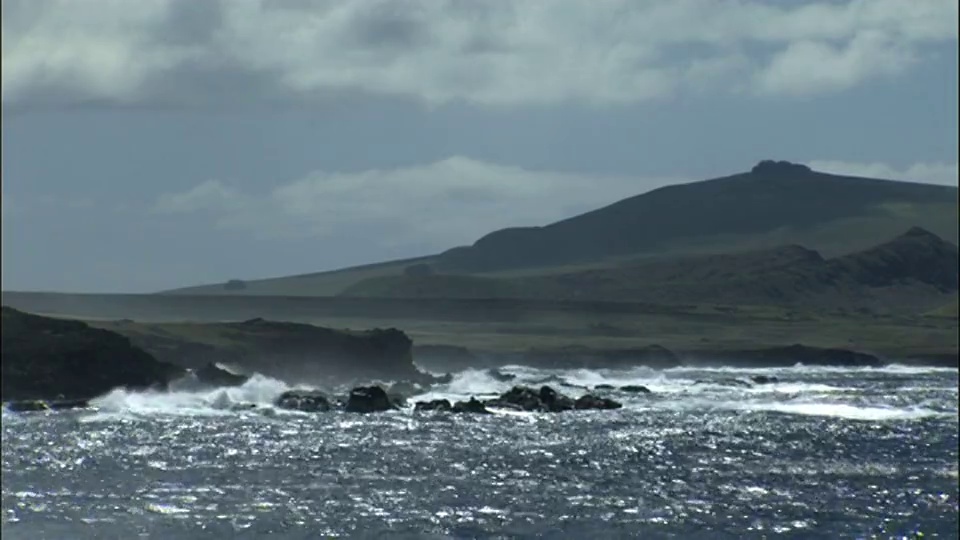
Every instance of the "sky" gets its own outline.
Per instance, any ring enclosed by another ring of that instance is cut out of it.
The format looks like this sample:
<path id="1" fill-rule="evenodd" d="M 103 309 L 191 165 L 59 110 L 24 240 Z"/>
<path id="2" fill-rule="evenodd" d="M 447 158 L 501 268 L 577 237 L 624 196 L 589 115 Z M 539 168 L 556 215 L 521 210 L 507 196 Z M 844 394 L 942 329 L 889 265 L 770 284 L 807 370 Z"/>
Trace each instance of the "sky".
<path id="1" fill-rule="evenodd" d="M 668 184 L 716 177 L 748 170 L 761 159 L 791 160 L 829 172 L 958 185 L 958 3 L 954 0 L 328 0 L 2 0 L 2 289 L 80 292 L 153 292 L 181 286 L 312 272 L 442 251 L 507 226 L 541 225 Z"/>

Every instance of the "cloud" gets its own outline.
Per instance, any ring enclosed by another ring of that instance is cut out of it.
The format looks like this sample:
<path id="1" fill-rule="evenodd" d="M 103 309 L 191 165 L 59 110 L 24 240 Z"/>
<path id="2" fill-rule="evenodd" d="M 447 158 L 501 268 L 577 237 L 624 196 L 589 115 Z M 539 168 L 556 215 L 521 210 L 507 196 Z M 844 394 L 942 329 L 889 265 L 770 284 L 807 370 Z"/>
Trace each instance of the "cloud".
<path id="1" fill-rule="evenodd" d="M 865 80 L 886 75 L 893 75 L 904 71 L 917 60 L 915 50 L 907 44 L 894 40 L 880 32 L 862 32 L 845 44 L 836 46 L 825 42 L 809 41 L 799 41 L 791 44 L 784 50 L 774 56 L 770 63 L 757 74 L 757 88 L 760 92 L 770 94 L 804 95 L 834 90 L 846 90 Z"/>
<path id="2" fill-rule="evenodd" d="M 248 232 L 259 238 L 341 237 L 393 248 L 440 250 L 472 242 L 492 230 L 502 227 L 540 225 L 568 217 L 575 212 L 598 207 L 679 180 L 667 178 L 596 177 L 547 171 L 534 171 L 456 156 L 438 162 L 412 167 L 344 173 L 317 171 L 278 187 L 262 195 L 242 194 L 219 182 L 207 182 L 183 193 L 163 195 L 156 203 L 155 212 L 206 214 L 221 228 Z"/>
<path id="3" fill-rule="evenodd" d="M 220 181 L 207 181 L 181 193 L 164 194 L 157 199 L 152 210 L 155 215 L 198 215 L 221 229 L 245 233 L 261 240 L 320 238 L 345 238 L 383 248 L 428 252 L 471 243 L 490 231 L 505 227 L 544 225 L 663 186 L 693 180 L 688 178 L 597 176 L 527 169 L 481 161 L 461 156 L 417 166 L 349 172 L 316 171 L 282 184 L 265 193 L 244 193 Z M 902 169 L 882 163 L 859 163 L 843 161 L 815 160 L 807 163 L 816 170 L 851 175 L 950 185 L 957 185 L 958 164 L 918 163 Z"/>
<path id="4" fill-rule="evenodd" d="M 2 99 L 5 107 L 54 106 L 85 104 L 172 106 L 301 102 L 358 93 L 397 96 L 435 105 L 459 101 L 488 106 L 538 105 L 571 102 L 605 105 L 668 97 L 678 92 L 727 89 L 732 81 L 745 80 L 757 91 L 772 95 L 841 91 L 876 77 L 898 75 L 923 58 L 924 47 L 957 40 L 957 2 L 944 1 L 888 0 L 813 1 L 805 4 L 753 0 L 597 0 L 519 0 L 512 2 L 482 2 L 471 0 L 99 0 L 4 0 L 2 7 Z"/>
<path id="5" fill-rule="evenodd" d="M 167 214 L 183 214 L 201 211 L 235 211 L 246 207 L 250 204 L 245 196 L 217 180 L 208 180 L 182 193 L 168 194 L 161 195 L 154 208 L 154 213 Z"/>
<path id="6" fill-rule="evenodd" d="M 933 184 L 958 186 L 958 163 L 916 163 L 904 168 L 897 168 L 887 164 L 877 162 L 869 163 L 863 163 L 829 160 L 815 160 L 807 163 L 812 169 L 836 174 L 863 177 L 909 181 Z"/>

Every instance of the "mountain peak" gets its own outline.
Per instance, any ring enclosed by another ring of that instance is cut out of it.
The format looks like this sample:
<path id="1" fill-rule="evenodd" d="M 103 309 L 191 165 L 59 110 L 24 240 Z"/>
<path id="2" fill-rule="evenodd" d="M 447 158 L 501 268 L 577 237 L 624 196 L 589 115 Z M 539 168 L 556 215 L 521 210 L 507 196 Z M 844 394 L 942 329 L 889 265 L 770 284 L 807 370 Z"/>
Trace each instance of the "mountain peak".
<path id="1" fill-rule="evenodd" d="M 764 160 L 755 165 L 751 170 L 751 174 L 756 175 L 765 175 L 769 174 L 784 175 L 795 175 L 806 174 L 812 172 L 808 166 L 802 164 L 798 164 L 787 161 Z"/>
<path id="2" fill-rule="evenodd" d="M 957 291 L 960 272 L 957 247 L 925 229 L 915 226 L 905 233 L 887 242 L 866 250 L 841 257 L 835 260 L 837 264 L 844 266 L 855 274 L 860 282 L 873 286 L 889 286 L 895 283 L 910 280 L 918 281 L 932 285 L 943 291 Z"/>
<path id="3" fill-rule="evenodd" d="M 903 238 L 923 238 L 940 241 L 944 241 L 940 237 L 933 233 L 921 227 L 917 226 L 913 226 L 900 237 Z"/>

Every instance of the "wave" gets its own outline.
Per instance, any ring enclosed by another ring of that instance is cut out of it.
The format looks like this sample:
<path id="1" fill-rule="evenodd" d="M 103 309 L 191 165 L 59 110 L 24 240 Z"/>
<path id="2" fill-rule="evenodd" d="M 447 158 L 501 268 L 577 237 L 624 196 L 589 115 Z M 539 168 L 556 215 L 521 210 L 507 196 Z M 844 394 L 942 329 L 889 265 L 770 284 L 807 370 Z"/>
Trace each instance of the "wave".
<path id="1" fill-rule="evenodd" d="M 469 369 L 456 374 L 449 384 L 435 386 L 429 391 L 412 397 L 419 400 L 441 399 L 464 399 L 472 396 L 481 397 L 497 395 L 516 385 L 534 386 L 549 385 L 562 392 L 576 396 L 603 386 L 616 388 L 624 386 L 644 386 L 657 396 L 678 396 L 720 393 L 792 395 L 814 393 L 822 394 L 855 392 L 860 390 L 854 387 L 831 385 L 820 382 L 809 382 L 790 380 L 777 383 L 752 386 L 745 380 L 732 377 L 718 378 L 701 373 L 704 378 L 684 376 L 691 374 L 687 372 L 669 373 L 644 367 L 625 370 L 597 369 L 545 370 L 520 366 L 507 366 L 495 371 Z M 511 380 L 504 380 L 503 375 L 512 376 Z M 647 399 L 640 395 L 637 399 Z"/>
<path id="2" fill-rule="evenodd" d="M 119 389 L 90 401 L 92 406 L 107 414 L 130 413 L 137 415 L 174 414 L 205 415 L 231 414 L 243 405 L 252 404 L 262 407 L 271 408 L 274 400 L 283 392 L 292 388 L 279 380 L 259 374 L 255 374 L 241 386 L 226 388 L 212 388 L 185 390 L 159 391 L 130 391 Z"/>
<path id="3" fill-rule="evenodd" d="M 507 366 L 494 370 L 469 369 L 458 373 L 447 384 L 438 384 L 419 394 L 407 396 L 410 410 L 414 401 L 436 399 L 463 400 L 473 397 L 484 399 L 496 396 L 516 385 L 536 387 L 547 385 L 574 398 L 589 392 L 602 392 L 622 402 L 628 411 L 693 411 L 732 410 L 750 412 L 770 412 L 860 420 L 904 420 L 936 415 L 956 415 L 955 395 L 942 374 L 945 369 L 890 366 L 882 368 L 840 368 L 798 366 L 761 370 L 724 367 L 706 368 L 679 368 L 660 370 L 643 367 L 624 369 L 577 369 L 551 370 L 520 366 Z M 293 386 L 260 374 L 253 374 L 244 385 L 226 388 L 203 387 L 188 379 L 176 383 L 166 392 L 140 392 L 116 390 L 91 401 L 97 412 L 83 421 L 121 417 L 143 417 L 163 415 L 215 416 L 241 414 L 307 414 L 291 411 L 279 411 L 272 405 L 283 391 L 307 386 Z M 912 379 L 908 381 L 898 377 L 897 373 L 922 373 L 931 371 L 942 373 L 929 386 Z M 758 372 L 779 377 L 777 383 L 752 385 L 745 381 Z M 625 385 L 639 385 L 650 389 L 650 394 L 632 394 L 616 390 Z M 887 375 L 863 377 L 852 372 L 881 372 Z M 931 392 L 951 398 L 945 401 Z M 600 384 L 611 388 L 598 391 Z M 933 397 L 936 403 L 921 400 Z M 909 382 L 909 390 L 900 384 Z"/>
<path id="4" fill-rule="evenodd" d="M 802 363 L 797 363 L 791 366 L 779 367 L 746 367 L 724 366 L 686 366 L 664 369 L 663 371 L 669 373 L 679 373 L 695 371 L 700 372 L 739 373 L 857 373 L 917 374 L 938 373 L 960 373 L 960 368 L 950 367 L 918 366 L 914 365 L 892 364 L 881 366 L 834 366 L 806 365 Z"/>
<path id="5" fill-rule="evenodd" d="M 794 403 L 774 402 L 759 404 L 741 404 L 736 408 L 753 412 L 764 411 L 813 416 L 830 417 L 851 420 L 877 421 L 918 419 L 939 416 L 950 416 L 950 413 L 919 407 L 896 408 L 877 406 L 858 406 L 840 403 Z"/>

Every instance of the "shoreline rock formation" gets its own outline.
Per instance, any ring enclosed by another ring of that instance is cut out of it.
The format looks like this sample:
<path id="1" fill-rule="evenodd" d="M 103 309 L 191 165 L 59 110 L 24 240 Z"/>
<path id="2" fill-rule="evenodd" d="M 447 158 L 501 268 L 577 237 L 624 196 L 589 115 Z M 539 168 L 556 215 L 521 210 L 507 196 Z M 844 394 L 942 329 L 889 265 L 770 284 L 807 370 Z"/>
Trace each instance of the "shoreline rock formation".
<path id="1" fill-rule="evenodd" d="M 80 402 L 106 393 L 116 388 L 141 389 L 164 388 L 173 380 L 185 374 L 183 368 L 157 359 L 131 343 L 129 339 L 111 331 L 94 328 L 81 321 L 55 319 L 29 314 L 4 306 L 2 310 L 2 331 L 0 337 L 2 348 L 2 382 L 0 396 L 5 401 L 43 400 L 55 403 Z"/>

